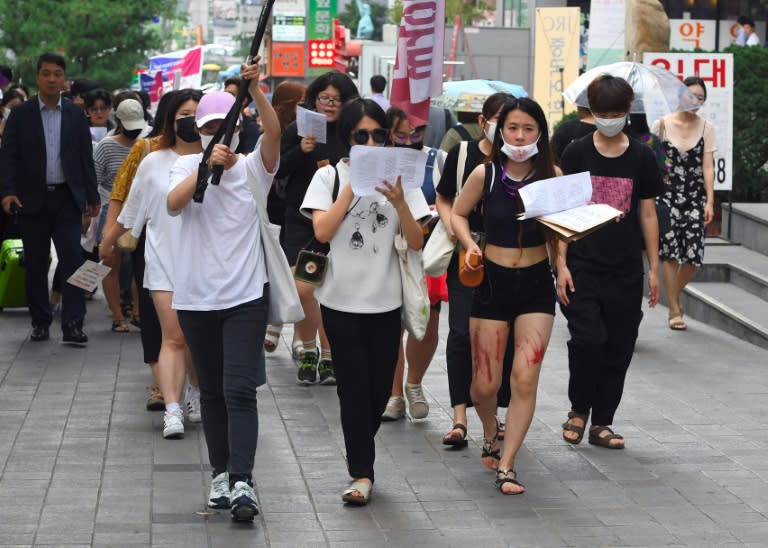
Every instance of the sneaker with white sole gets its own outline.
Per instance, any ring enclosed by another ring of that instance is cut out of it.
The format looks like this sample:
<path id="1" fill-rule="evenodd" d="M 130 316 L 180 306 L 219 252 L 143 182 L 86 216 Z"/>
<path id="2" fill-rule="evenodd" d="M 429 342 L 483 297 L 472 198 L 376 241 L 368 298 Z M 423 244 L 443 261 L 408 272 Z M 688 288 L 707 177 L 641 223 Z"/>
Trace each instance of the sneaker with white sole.
<path id="1" fill-rule="evenodd" d="M 236 521 L 253 521 L 255 515 L 259 514 L 259 509 L 257 504 L 254 490 L 247 482 L 239 481 L 235 483 L 230 495 L 232 519 Z"/>
<path id="2" fill-rule="evenodd" d="M 184 433 L 183 414 L 180 408 L 173 411 L 165 411 L 163 419 L 163 437 L 166 439 L 180 439 L 184 437 Z"/>
<path id="3" fill-rule="evenodd" d="M 193 423 L 201 423 L 200 392 L 199 388 L 190 386 L 186 390 L 186 407 L 188 420 Z"/>
<path id="4" fill-rule="evenodd" d="M 401 396 L 396 397 L 390 397 L 385 410 L 382 415 L 382 421 L 395 421 L 405 417 L 405 399 Z"/>
<path id="5" fill-rule="evenodd" d="M 211 485 L 209 493 L 209 497 L 207 505 L 211 508 L 223 509 L 230 508 L 230 498 L 231 496 L 229 482 L 229 476 L 227 472 L 224 472 L 219 474 L 212 479 Z"/>
<path id="6" fill-rule="evenodd" d="M 406 383 L 405 390 L 405 395 L 408 401 L 408 407 L 410 415 L 414 419 L 422 419 L 427 417 L 429 410 L 429 406 L 424 395 L 421 384 L 413 385 Z"/>
<path id="7" fill-rule="evenodd" d="M 328 359 L 321 359 L 318 364 L 319 384 L 328 386 L 332 385 L 336 385 L 335 371 L 332 360 Z"/>
<path id="8" fill-rule="evenodd" d="M 317 354 L 313 351 L 305 351 L 298 366 L 297 376 L 297 380 L 300 385 L 311 385 L 316 383 L 317 375 Z"/>

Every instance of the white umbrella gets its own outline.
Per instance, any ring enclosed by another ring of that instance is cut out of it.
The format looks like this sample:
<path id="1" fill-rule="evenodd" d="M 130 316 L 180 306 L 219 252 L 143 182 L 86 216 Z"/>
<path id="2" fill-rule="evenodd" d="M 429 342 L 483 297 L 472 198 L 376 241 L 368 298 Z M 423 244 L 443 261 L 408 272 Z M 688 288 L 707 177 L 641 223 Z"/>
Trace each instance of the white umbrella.
<path id="1" fill-rule="evenodd" d="M 699 101 L 687 87 L 673 73 L 654 65 L 648 65 L 627 61 L 596 67 L 587 71 L 576 79 L 563 93 L 567 99 L 578 106 L 589 108 L 587 89 L 590 83 L 599 75 L 606 74 L 625 79 L 631 86 L 635 94 L 635 98 L 631 106 L 631 113 L 641 113 L 652 114 L 657 117 L 673 112 L 690 110 L 700 107 Z"/>

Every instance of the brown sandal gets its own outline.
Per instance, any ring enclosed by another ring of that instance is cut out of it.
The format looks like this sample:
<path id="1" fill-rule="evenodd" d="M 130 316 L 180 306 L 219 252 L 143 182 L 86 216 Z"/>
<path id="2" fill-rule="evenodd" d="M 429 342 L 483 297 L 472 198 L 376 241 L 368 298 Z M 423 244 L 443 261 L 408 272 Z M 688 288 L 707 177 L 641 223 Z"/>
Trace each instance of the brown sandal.
<path id="1" fill-rule="evenodd" d="M 511 469 L 498 469 L 496 472 L 496 478 L 495 485 L 503 495 L 517 495 L 525 493 L 525 486 L 520 483 L 517 479 L 517 475 L 515 471 Z M 512 484 L 522 488 L 522 490 L 515 492 L 506 492 L 503 490 L 503 486 L 508 483 Z"/>
<path id="2" fill-rule="evenodd" d="M 453 426 L 450 432 L 445 435 L 442 440 L 443 445 L 452 446 L 452 447 L 461 448 L 467 447 L 468 443 L 467 438 L 467 428 L 464 424 L 456 422 Z M 460 436 L 458 437 L 451 435 L 456 431 L 460 432 Z"/>
<path id="3" fill-rule="evenodd" d="M 561 425 L 563 430 L 562 437 L 567 442 L 576 445 L 582 441 L 589 415 L 587 414 L 581 414 L 571 410 L 568 414 L 568 420 Z M 568 421 L 575 418 L 585 421 L 583 426 L 579 426 Z M 571 439 L 565 436 L 566 430 L 577 434 L 577 439 Z"/>
<path id="4" fill-rule="evenodd" d="M 492 439 L 484 439 L 482 450 L 481 459 L 485 467 L 491 470 L 497 471 L 500 460 L 500 448 L 498 447 L 496 434 Z M 496 449 L 492 448 L 496 445 Z"/>
<path id="5" fill-rule="evenodd" d="M 590 444 L 610 449 L 624 449 L 624 444 L 618 445 L 613 445 L 609 442 L 613 440 L 624 440 L 623 436 L 616 434 L 607 426 L 597 426 L 593 425 L 590 429 L 589 434 L 589 438 L 588 440 Z M 607 431 L 609 435 L 602 436 L 600 435 Z"/>
<path id="6" fill-rule="evenodd" d="M 119 320 L 114 320 L 112 323 L 111 331 L 119 333 L 126 333 L 131 332 L 128 325 L 128 321 L 125 319 L 121 319 Z"/>

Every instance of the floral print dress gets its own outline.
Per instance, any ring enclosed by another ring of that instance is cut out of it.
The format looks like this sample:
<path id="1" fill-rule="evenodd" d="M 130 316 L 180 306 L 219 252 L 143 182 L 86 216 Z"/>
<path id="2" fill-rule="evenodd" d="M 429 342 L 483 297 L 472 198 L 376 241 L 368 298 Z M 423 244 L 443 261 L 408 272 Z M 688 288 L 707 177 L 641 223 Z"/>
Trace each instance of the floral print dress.
<path id="1" fill-rule="evenodd" d="M 704 209 L 706 198 L 703 169 L 704 145 L 703 134 L 694 147 L 686 151 L 680 151 L 666 138 L 663 143 L 667 157 L 671 162 L 672 167 L 663 195 L 658 198 L 668 209 L 670 218 L 668 230 L 660 235 L 660 259 L 665 260 L 675 260 L 680 263 L 686 262 L 698 267 L 702 266 L 704 247 Z"/>

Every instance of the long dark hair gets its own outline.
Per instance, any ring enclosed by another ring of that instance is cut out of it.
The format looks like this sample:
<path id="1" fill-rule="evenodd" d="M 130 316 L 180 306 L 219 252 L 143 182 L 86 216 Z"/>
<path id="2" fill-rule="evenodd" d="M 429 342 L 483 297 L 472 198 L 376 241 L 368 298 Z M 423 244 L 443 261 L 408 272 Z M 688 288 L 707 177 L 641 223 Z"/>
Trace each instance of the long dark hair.
<path id="1" fill-rule="evenodd" d="M 340 142 L 347 148 L 351 148 L 351 134 L 353 130 L 359 123 L 366 116 L 374 120 L 383 128 L 387 128 L 387 123 L 386 114 L 379 104 L 370 99 L 355 98 L 344 105 L 339 116 L 337 126 L 337 134 Z"/>
<path id="2" fill-rule="evenodd" d="M 183 103 L 192 100 L 199 103 L 202 97 L 202 91 L 194 89 L 187 88 L 176 91 L 168 102 L 165 108 L 168 109 L 162 119 L 162 136 L 161 140 L 163 148 L 170 148 L 174 146 L 176 142 L 175 121 L 175 115 Z M 161 116 L 156 116 L 154 119 L 159 120 Z"/>
<path id="3" fill-rule="evenodd" d="M 544 112 L 537 102 L 529 98 L 512 99 L 504 105 L 500 113 L 493 144 L 492 161 L 500 168 L 508 157 L 500 151 L 503 145 L 502 132 L 507 115 L 516 110 L 520 110 L 533 118 L 539 127 L 540 134 L 537 142 L 538 152 L 533 158 L 533 166 L 536 180 L 546 179 L 555 176 L 554 161 L 554 156 L 551 149 L 547 122 Z"/>
<path id="4" fill-rule="evenodd" d="M 318 77 L 310 83 L 306 91 L 305 98 L 305 107 L 311 110 L 316 110 L 316 100 L 318 95 L 328 87 L 332 86 L 339 91 L 342 105 L 343 105 L 353 98 L 359 96 L 359 92 L 356 86 L 348 75 L 336 71 L 330 71 Z"/>

